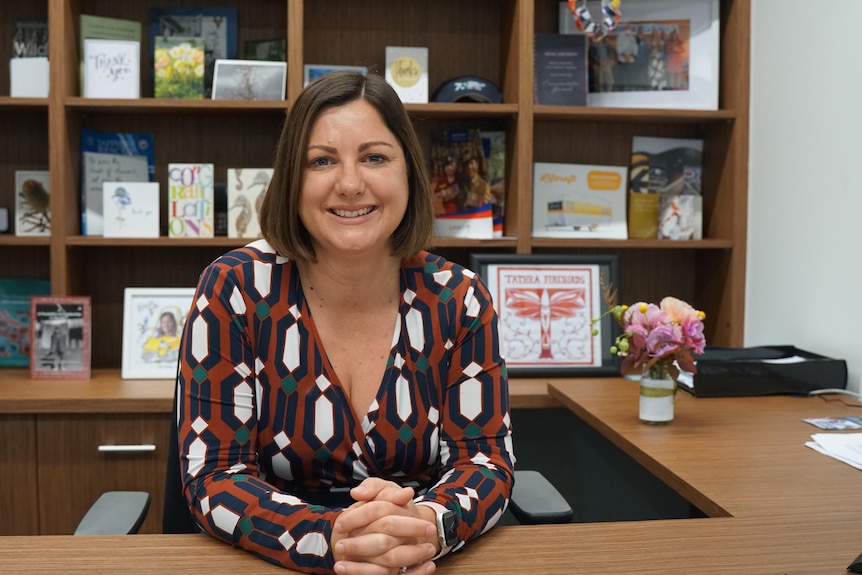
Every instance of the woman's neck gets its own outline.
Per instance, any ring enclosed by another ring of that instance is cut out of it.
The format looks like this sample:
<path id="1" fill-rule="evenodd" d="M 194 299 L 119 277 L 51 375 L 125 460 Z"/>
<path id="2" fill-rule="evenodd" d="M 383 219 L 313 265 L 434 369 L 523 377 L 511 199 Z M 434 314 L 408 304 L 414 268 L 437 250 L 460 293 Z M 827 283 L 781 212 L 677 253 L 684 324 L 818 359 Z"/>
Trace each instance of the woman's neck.
<path id="1" fill-rule="evenodd" d="M 378 304 L 385 305 L 392 302 L 393 297 L 397 298 L 400 287 L 399 281 L 401 264 L 399 258 L 391 256 L 382 260 L 376 260 L 372 263 L 360 259 L 340 258 L 337 262 L 330 259 L 320 259 L 316 262 L 297 262 L 305 296 L 314 307 L 325 305 L 329 310 L 336 309 L 347 311 L 355 310 L 358 306 L 373 307 Z"/>

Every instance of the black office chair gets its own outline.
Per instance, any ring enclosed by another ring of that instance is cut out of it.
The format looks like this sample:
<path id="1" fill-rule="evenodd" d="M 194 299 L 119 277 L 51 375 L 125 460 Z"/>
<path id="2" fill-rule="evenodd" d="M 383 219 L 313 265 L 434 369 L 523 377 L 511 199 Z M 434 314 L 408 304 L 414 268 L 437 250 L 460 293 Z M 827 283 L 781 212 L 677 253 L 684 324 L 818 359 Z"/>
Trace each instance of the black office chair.
<path id="1" fill-rule="evenodd" d="M 520 524 L 554 524 L 571 522 L 574 513 L 567 501 L 541 473 L 531 470 L 516 470 L 514 487 L 509 508 Z M 114 492 L 104 493 L 90 509 L 76 529 L 75 535 L 126 534 L 136 534 L 148 511 L 151 496 L 144 492 Z M 168 534 L 196 533 L 201 531 L 194 521 L 183 496 L 178 447 L 177 412 L 176 390 L 175 388 L 166 468 L 162 532 Z"/>

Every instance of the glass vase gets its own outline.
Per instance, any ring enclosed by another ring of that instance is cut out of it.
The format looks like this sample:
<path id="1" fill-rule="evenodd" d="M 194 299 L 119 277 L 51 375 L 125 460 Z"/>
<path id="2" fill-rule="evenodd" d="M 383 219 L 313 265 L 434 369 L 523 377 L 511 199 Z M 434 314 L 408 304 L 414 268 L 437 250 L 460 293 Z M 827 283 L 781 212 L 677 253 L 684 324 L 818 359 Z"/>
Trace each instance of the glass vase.
<path id="1" fill-rule="evenodd" d="M 646 424 L 659 425 L 667 424 L 674 419 L 674 404 L 676 389 L 676 383 L 669 373 L 665 364 L 657 363 L 649 367 L 645 367 L 641 376 L 640 385 L 639 419 Z"/>

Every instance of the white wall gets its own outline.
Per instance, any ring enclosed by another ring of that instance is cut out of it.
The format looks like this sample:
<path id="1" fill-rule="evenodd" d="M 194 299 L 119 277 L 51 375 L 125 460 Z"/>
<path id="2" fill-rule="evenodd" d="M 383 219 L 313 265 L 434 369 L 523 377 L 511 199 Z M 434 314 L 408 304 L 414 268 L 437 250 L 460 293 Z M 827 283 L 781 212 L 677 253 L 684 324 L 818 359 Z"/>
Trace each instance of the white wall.
<path id="1" fill-rule="evenodd" d="M 824 355 L 847 360 L 850 375 L 848 388 L 859 391 L 862 368 L 862 233 L 862 33 L 862 0 L 752 0 L 751 97 L 748 236 L 745 329 L 745 345 L 789 344 Z"/>

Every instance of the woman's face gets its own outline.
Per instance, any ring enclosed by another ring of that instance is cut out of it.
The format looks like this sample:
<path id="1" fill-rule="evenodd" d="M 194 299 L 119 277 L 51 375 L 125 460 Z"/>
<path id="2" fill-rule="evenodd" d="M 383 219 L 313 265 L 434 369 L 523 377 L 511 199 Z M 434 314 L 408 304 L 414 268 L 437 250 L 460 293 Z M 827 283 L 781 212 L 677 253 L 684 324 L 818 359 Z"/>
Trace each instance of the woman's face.
<path id="1" fill-rule="evenodd" d="M 299 209 L 300 218 L 311 236 L 318 260 L 331 255 L 378 251 L 387 258 L 391 251 L 391 237 L 405 214 L 409 194 L 406 158 L 400 142 L 389 130 L 377 110 L 366 101 L 360 99 L 344 105 L 327 109 L 317 119 L 310 130 Z"/>
<path id="2" fill-rule="evenodd" d="M 173 334 L 176 330 L 176 325 L 173 316 L 166 314 L 161 317 L 160 326 L 162 333 L 167 334 Z"/>

